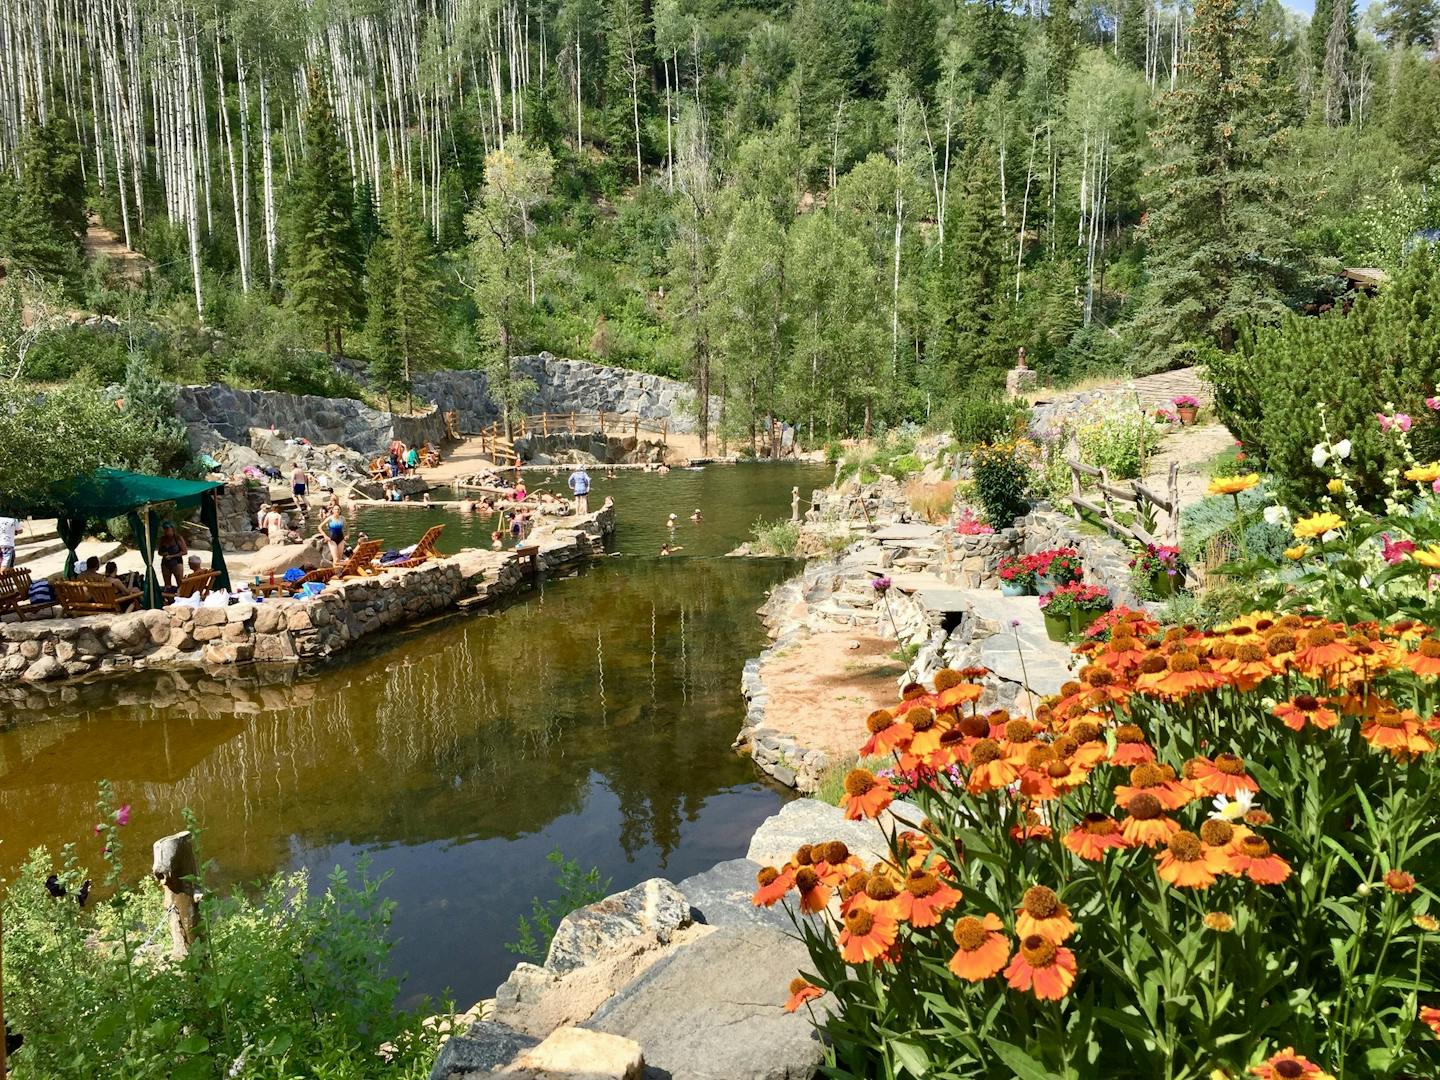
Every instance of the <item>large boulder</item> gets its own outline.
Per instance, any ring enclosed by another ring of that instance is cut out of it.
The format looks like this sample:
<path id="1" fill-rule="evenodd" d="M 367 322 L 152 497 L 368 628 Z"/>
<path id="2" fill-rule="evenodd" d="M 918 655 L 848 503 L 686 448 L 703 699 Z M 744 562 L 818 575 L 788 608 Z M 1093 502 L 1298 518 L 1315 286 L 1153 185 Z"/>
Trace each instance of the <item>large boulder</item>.
<path id="1" fill-rule="evenodd" d="M 288 570 L 305 566 L 320 566 L 329 562 L 329 554 L 325 544 L 316 535 L 299 544 L 289 544 L 269 545 L 261 549 L 247 564 L 247 577 L 259 576 L 266 581 L 271 573 L 279 578 Z"/>
<path id="2" fill-rule="evenodd" d="M 761 866 L 748 859 L 734 859 L 717 865 L 680 883 L 680 888 L 691 905 L 692 916 L 698 922 L 715 927 L 765 925 L 784 931 L 793 930 L 793 924 L 784 906 L 777 904 L 770 907 L 756 906 L 751 900 L 757 885 L 756 876 Z"/>
<path id="3" fill-rule="evenodd" d="M 635 1040 L 642 1048 L 649 1075 L 681 1080 L 800 1080 L 811 1076 L 822 1061 L 823 1049 L 806 1010 L 788 1015 L 783 1009 L 791 979 L 811 966 L 804 944 L 773 928 L 760 926 L 722 928 L 672 951 L 609 1001 L 583 1026 Z M 813 1003 L 823 1011 L 826 997 Z"/>
<path id="4" fill-rule="evenodd" d="M 517 1032 L 502 1024 L 491 1021 L 478 1021 L 462 1035 L 450 1038 L 443 1045 L 430 1075 L 430 1080 L 471 1080 L 492 1075 L 512 1062 L 522 1053 L 539 1045 L 540 1039 Z"/>
<path id="5" fill-rule="evenodd" d="M 761 866 L 779 866 L 788 859 L 800 845 L 836 839 L 840 840 L 867 862 L 889 858 L 889 849 L 881 820 L 888 829 L 908 827 L 902 821 L 917 825 L 924 816 L 915 806 L 897 802 L 879 819 L 852 821 L 846 820 L 843 809 L 812 798 L 791 801 L 777 814 L 764 821 L 751 838 L 746 858 Z"/>

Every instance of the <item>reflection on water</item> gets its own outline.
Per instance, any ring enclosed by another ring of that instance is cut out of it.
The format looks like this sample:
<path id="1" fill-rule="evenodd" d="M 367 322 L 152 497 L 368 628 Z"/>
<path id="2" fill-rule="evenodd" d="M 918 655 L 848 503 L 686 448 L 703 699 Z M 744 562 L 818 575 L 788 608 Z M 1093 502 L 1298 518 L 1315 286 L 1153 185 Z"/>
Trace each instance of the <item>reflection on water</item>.
<path id="1" fill-rule="evenodd" d="M 407 629 L 321 670 L 250 669 L 216 680 L 189 673 L 157 673 L 44 694 L 6 704 L 0 737 L 0 873 L 9 873 L 32 845 L 74 842 L 87 853 L 97 780 L 107 776 L 133 808 L 130 851 L 135 874 L 143 873 L 149 841 L 179 827 L 179 809 L 192 807 L 205 829 L 203 847 L 228 879 L 248 880 L 287 866 L 309 866 L 319 874 L 368 854 L 378 871 L 394 873 L 385 891 L 398 902 L 396 968 L 411 975 L 408 992 L 437 994 L 449 987 L 464 1004 L 489 994 L 514 960 L 502 947 L 532 895 L 548 893 L 551 870 L 543 856 L 556 844 L 624 887 L 658 872 L 675 879 L 742 853 L 750 831 L 784 796 L 758 782 L 751 766 L 728 751 L 740 719 L 738 668 L 762 643 L 753 608 L 790 567 L 779 562 L 616 557 L 569 579 L 550 582 L 496 614 L 445 618 Z M 686 490 L 687 502 L 705 507 L 706 545 L 733 547 L 758 513 L 783 514 L 794 482 L 807 493 L 824 472 L 758 466 L 679 475 L 713 483 Z M 632 519 L 636 545 L 653 517 L 663 533 L 670 478 L 640 476 L 618 495 L 623 551 Z M 423 527 L 424 511 L 378 510 L 390 532 Z"/>

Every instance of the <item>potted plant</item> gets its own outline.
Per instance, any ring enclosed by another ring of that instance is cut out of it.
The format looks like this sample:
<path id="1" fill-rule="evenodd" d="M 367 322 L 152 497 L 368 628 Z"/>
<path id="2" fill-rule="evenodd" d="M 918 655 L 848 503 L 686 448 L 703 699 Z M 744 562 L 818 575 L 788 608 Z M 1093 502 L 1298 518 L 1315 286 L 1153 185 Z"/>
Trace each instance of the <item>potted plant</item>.
<path id="1" fill-rule="evenodd" d="M 1186 394 L 1173 397 L 1172 401 L 1182 426 L 1190 426 L 1195 424 L 1197 418 L 1200 402 L 1195 396 Z"/>
<path id="2" fill-rule="evenodd" d="M 1069 592 L 1070 600 L 1070 627 L 1072 635 L 1079 637 L 1083 635 L 1086 629 L 1113 606 L 1106 587 L 1081 583 L 1074 583 L 1063 588 Z"/>
<path id="3" fill-rule="evenodd" d="M 1041 592 L 1051 591 L 1063 585 L 1080 580 L 1084 572 L 1076 548 L 1066 547 L 1039 551 L 1033 556 L 1034 568 L 1038 578 L 1037 587 Z"/>
<path id="4" fill-rule="evenodd" d="M 1035 591 L 1037 577 L 1033 563 L 1033 556 L 1023 556 L 1007 555 L 999 561 L 997 572 L 1000 582 L 1000 590 L 1004 596 L 1022 596 L 1029 595 Z"/>
<path id="5" fill-rule="evenodd" d="M 1042 594 L 1038 601 L 1042 614 L 1047 636 L 1051 641 L 1062 642 L 1068 640 L 1070 634 L 1074 605 L 1069 585 Z"/>
<path id="6" fill-rule="evenodd" d="M 1137 593 L 1146 599 L 1165 599 L 1183 590 L 1186 567 L 1177 546 L 1148 544 L 1145 549 L 1130 560 L 1129 565 L 1133 582 Z"/>

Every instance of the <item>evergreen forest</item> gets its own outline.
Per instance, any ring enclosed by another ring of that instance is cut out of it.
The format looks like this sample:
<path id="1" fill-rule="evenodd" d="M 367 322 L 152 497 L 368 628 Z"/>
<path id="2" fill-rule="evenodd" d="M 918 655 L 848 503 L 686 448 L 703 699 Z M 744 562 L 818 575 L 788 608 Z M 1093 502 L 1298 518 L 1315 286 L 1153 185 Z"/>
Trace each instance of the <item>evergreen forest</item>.
<path id="1" fill-rule="evenodd" d="M 501 394 L 520 400 L 508 358 L 537 350 L 691 379 L 707 402 L 705 427 L 741 439 L 772 416 L 790 420 L 811 443 L 909 421 L 944 422 L 960 400 L 994 389 L 1023 346 L 1032 366 L 1053 382 L 1165 370 L 1233 351 L 1249 329 L 1339 304 L 1344 266 L 1397 270 L 1418 238 L 1439 226 L 1440 84 L 1438 0 L 1320 0 L 1309 18 L 1273 0 L 1038 0 L 1022 5 L 982 0 L 0 0 L 0 361 L 16 380 L 120 382 L 137 354 L 163 379 L 210 380 L 323 394 L 401 395 L 419 372 L 436 367 L 485 367 Z M 114 315 L 121 331 L 97 334 L 73 313 Z"/>

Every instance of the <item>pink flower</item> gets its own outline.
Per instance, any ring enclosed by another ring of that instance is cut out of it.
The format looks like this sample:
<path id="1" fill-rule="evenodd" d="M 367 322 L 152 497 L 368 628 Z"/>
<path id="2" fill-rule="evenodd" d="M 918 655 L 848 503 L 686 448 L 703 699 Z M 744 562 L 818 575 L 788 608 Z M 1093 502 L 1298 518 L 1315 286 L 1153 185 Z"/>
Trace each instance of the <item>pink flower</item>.
<path id="1" fill-rule="evenodd" d="M 115 811 L 115 819 L 118 826 L 125 826 L 129 824 L 131 816 L 131 808 L 129 804 L 124 804 Z"/>
<path id="2" fill-rule="evenodd" d="M 93 834 L 98 837 L 102 834 L 104 826 L 100 823 L 98 823 L 93 826 Z"/>
<path id="3" fill-rule="evenodd" d="M 1424 399 L 1424 404 L 1433 411 L 1440 411 L 1440 397 L 1428 397 Z"/>
<path id="4" fill-rule="evenodd" d="M 1387 532 L 1381 535 L 1382 541 L 1382 552 L 1384 560 L 1390 564 L 1395 565 L 1404 561 L 1409 553 L 1414 551 L 1416 546 L 1413 541 L 1407 540 L 1391 541 Z"/>
<path id="5" fill-rule="evenodd" d="M 1390 416 L 1380 413 L 1376 414 L 1383 434 L 1389 433 L 1392 428 L 1397 428 L 1402 434 L 1409 431 L 1413 421 L 1409 415 L 1398 412 Z"/>

